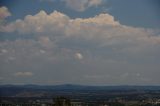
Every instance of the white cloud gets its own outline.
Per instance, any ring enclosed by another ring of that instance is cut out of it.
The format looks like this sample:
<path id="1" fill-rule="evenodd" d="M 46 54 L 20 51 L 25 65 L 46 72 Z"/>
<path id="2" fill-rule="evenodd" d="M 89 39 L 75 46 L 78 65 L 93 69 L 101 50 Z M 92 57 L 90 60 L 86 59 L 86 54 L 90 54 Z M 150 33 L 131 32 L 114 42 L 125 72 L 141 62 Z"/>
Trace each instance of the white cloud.
<path id="1" fill-rule="evenodd" d="M 143 51 L 143 49 L 148 49 L 149 51 L 148 47 L 152 48 L 154 46 L 158 46 L 160 42 L 160 36 L 159 36 L 151 29 L 137 28 L 120 24 L 119 22 L 114 19 L 114 17 L 109 14 L 100 14 L 90 18 L 80 18 L 72 19 L 66 15 L 62 13 L 56 11 L 52 12 L 54 13 L 48 14 L 44 11 L 40 11 L 39 13 L 33 16 L 32 15 L 28 15 L 23 19 L 25 20 L 16 20 L 16 21 L 0 27 L 0 31 L 3 32 L 17 32 L 20 34 L 34 34 L 40 45 L 47 48 L 53 48 L 57 43 L 61 43 L 67 39 L 71 38 L 75 40 L 83 40 L 82 44 L 83 43 L 87 43 L 89 44 L 96 43 L 96 46 L 101 48 L 102 47 L 113 46 L 115 51 L 119 49 L 117 48 L 121 48 L 121 50 L 118 50 L 124 52 L 129 51 L 133 53 L 136 52 Z"/>
<path id="2" fill-rule="evenodd" d="M 37 33 L 41 34 L 45 33 L 43 34 L 50 34 L 54 32 L 55 35 L 57 33 L 55 32 L 60 32 L 65 26 L 67 23 L 69 17 L 59 12 L 55 11 L 52 13 L 48 15 L 45 11 L 40 11 L 39 13 L 34 16 L 28 15 L 26 16 L 24 20 L 17 20 L 14 22 L 6 26 L 4 26 L 0 27 L 0 31 L 5 32 L 11 32 L 16 31 L 23 34 L 26 33 L 34 33 L 38 34 Z"/>
<path id="3" fill-rule="evenodd" d="M 47 67 L 48 71 L 49 69 L 55 70 L 60 69 L 60 74 L 65 73 L 69 74 L 74 73 L 70 67 L 74 70 L 77 75 L 81 74 L 81 76 L 88 75 L 91 73 L 99 75 L 102 75 L 107 72 L 111 74 L 111 78 L 106 76 L 103 77 L 109 78 L 103 82 L 113 82 L 113 80 L 116 82 L 124 82 L 130 80 L 130 73 L 125 73 L 129 71 L 131 72 L 137 71 L 137 73 L 144 73 L 145 77 L 152 72 L 149 70 L 153 70 L 156 73 L 157 77 L 153 78 L 153 81 L 158 81 L 159 76 L 159 65 L 151 65 L 154 63 L 159 64 L 154 60 L 159 61 L 160 45 L 160 37 L 156 31 L 152 29 L 137 28 L 120 24 L 112 15 L 108 14 L 100 14 L 93 17 L 87 18 L 80 18 L 72 19 L 66 15 L 62 13 L 55 11 L 49 15 L 45 11 L 41 11 L 35 15 L 28 15 L 22 20 L 16 20 L 16 21 L 3 26 L 0 29 L 1 32 L 12 33 L 16 33 L 23 36 L 34 35 L 29 39 L 20 39 L 12 40 L 0 41 L 0 62 L 3 67 L 3 71 L 8 69 L 9 73 L 13 66 L 14 70 L 20 70 L 25 68 L 25 70 L 30 70 L 39 72 L 44 73 L 44 67 Z M 17 76 L 23 76 L 27 75 L 29 76 L 32 74 L 20 72 L 14 75 Z M 97 79 L 103 76 L 88 76 L 88 79 Z M 73 62 L 74 59 L 83 60 L 83 62 Z M 125 74 L 118 77 L 113 73 Z M 53 75 L 57 75 L 57 71 L 52 71 Z M 133 76 L 131 80 L 135 81 Z M 61 66 L 66 66 L 65 69 Z M 137 59 L 139 63 L 136 64 Z M 119 80 L 120 77 L 123 80 Z M 69 67 L 66 65 L 71 65 Z M 8 67 L 11 67 L 9 70 Z M 116 77 L 115 79 L 114 74 Z"/>
<path id="4" fill-rule="evenodd" d="M 4 7 L 0 7 L 0 19 L 2 19 L 2 20 L 9 16 L 11 16 L 11 13 L 9 12 L 7 7 L 3 6 Z"/>
<path id="5" fill-rule="evenodd" d="M 83 59 L 83 55 L 80 53 L 75 53 L 75 58 L 80 60 Z"/>
<path id="6" fill-rule="evenodd" d="M 103 0 L 60 0 L 60 2 L 65 3 L 66 7 L 67 7 L 73 10 L 80 12 L 82 12 L 91 7 L 96 7 L 100 5 L 105 1 Z M 39 0 L 42 2 L 46 2 L 44 1 L 49 2 L 54 2 L 57 0 Z"/>
<path id="7" fill-rule="evenodd" d="M 102 14 L 104 13 L 97 15 L 94 17 L 84 19 L 80 18 L 74 19 L 76 20 L 71 20 L 77 24 L 93 24 L 94 25 L 95 24 L 99 26 L 107 25 L 116 26 L 120 25 L 119 22 L 114 20 L 114 17 L 108 14 Z"/>
<path id="8" fill-rule="evenodd" d="M 99 82 L 103 81 L 103 83 L 110 82 L 127 82 L 130 80 L 134 82 L 139 81 L 142 74 L 133 76 L 131 72 L 141 73 L 145 74 L 143 78 L 149 78 L 153 79 L 153 83 L 159 80 L 159 67 L 160 41 L 160 35 L 158 35 L 159 31 L 158 32 L 152 29 L 139 28 L 123 25 L 118 22 L 112 15 L 108 14 L 100 14 L 93 17 L 87 18 L 80 18 L 72 19 L 68 16 L 62 13 L 55 11 L 48 15 L 45 11 L 41 11 L 34 15 L 28 15 L 23 19 L 0 26 L 0 32 L 13 33 L 24 36 L 33 35 L 32 38 L 27 39 L 23 39 L 19 38 L 15 40 L 8 40 L 0 41 L 0 64 L 2 67 L 2 74 L 13 73 L 14 70 L 30 70 L 42 76 L 49 78 L 44 71 L 45 69 L 52 73 L 53 77 L 49 77 L 57 80 L 57 69 L 61 70 L 63 71 L 59 71 L 59 76 L 65 73 L 64 77 L 66 78 L 66 74 L 71 74 L 76 73 L 80 80 L 80 75 L 83 76 L 86 74 L 86 79 L 92 79 L 89 81 L 94 82 L 93 79 L 100 79 Z M 33 76 L 33 72 L 18 72 L 13 75 L 16 76 Z M 83 62 L 73 62 L 74 59 L 83 60 Z M 155 77 L 148 76 L 155 72 Z M 105 75 L 106 71 L 109 76 Z M 89 74 L 93 72 L 93 76 Z M 135 76 L 139 77 L 135 80 Z M 134 77 L 131 80 L 130 76 Z M 100 78 L 105 78 L 101 80 Z M 117 75 L 120 75 L 118 78 Z"/>
<path id="9" fill-rule="evenodd" d="M 61 0 L 66 3 L 66 6 L 76 11 L 82 12 L 83 11 L 84 11 L 90 7 L 94 7 L 102 4 L 103 0 Z"/>
<path id="10" fill-rule="evenodd" d="M 33 73 L 31 72 L 17 72 L 13 75 L 17 77 L 28 77 L 33 76 Z"/>

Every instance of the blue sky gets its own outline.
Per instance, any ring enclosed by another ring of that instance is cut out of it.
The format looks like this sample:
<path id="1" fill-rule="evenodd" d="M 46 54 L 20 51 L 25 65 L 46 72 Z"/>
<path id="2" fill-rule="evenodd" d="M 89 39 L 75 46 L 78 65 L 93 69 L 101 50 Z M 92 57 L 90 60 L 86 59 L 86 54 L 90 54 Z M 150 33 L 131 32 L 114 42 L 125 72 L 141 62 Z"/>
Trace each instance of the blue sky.
<path id="1" fill-rule="evenodd" d="M 0 84 L 64 84 L 69 83 L 73 84 L 94 85 L 160 85 L 160 79 L 158 75 L 160 74 L 160 63 L 159 59 L 160 49 L 160 14 L 157 13 L 160 9 L 160 4 L 159 0 L 11 0 L 1 0 L 0 7 Z"/>

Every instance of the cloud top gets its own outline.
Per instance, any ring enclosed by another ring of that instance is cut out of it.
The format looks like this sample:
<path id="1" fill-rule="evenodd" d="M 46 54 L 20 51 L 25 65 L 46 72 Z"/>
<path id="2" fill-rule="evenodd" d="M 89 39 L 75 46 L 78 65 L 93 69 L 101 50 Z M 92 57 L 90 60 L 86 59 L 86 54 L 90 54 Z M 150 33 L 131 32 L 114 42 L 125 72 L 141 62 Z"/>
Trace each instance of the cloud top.
<path id="1" fill-rule="evenodd" d="M 0 19 L 4 19 L 9 16 L 11 16 L 11 13 L 9 12 L 7 7 L 3 6 L 4 7 L 0 7 Z"/>

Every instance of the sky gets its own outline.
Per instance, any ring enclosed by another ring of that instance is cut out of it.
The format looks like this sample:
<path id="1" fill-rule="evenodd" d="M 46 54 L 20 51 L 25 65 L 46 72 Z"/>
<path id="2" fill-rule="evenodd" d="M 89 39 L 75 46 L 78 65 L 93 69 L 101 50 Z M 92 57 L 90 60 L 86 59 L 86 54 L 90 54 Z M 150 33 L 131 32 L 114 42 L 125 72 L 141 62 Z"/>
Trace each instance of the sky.
<path id="1" fill-rule="evenodd" d="M 160 85 L 160 28 L 160 0 L 0 0 L 0 84 L 31 84 L 48 85 L 69 84 L 92 85 Z"/>

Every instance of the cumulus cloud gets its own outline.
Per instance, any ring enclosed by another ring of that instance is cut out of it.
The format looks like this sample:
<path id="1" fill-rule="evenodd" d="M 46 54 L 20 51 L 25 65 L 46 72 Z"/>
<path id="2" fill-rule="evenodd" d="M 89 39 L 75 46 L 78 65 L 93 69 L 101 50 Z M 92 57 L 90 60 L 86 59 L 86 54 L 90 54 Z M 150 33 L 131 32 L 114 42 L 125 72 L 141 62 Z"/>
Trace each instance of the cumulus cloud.
<path id="1" fill-rule="evenodd" d="M 39 13 L 34 16 L 30 15 L 27 15 L 24 20 L 16 20 L 16 22 L 14 22 L 4 27 L 1 27 L 0 30 L 6 32 L 12 32 L 16 31 L 20 33 L 37 33 L 35 34 L 39 33 L 50 34 L 52 32 L 54 32 L 56 35 L 56 32 L 58 32 L 63 29 L 68 20 L 68 16 L 65 15 L 59 12 L 55 11 L 52 13 L 48 15 L 45 11 L 40 11 Z M 49 33 L 47 33 L 48 31 Z"/>
<path id="2" fill-rule="evenodd" d="M 86 24 L 84 23 L 89 24 L 95 24 L 99 26 L 106 25 L 116 26 L 120 25 L 119 22 L 114 20 L 114 17 L 108 14 L 103 14 L 103 13 L 95 16 L 95 17 L 83 19 L 82 18 L 78 18 L 72 21 L 78 24 Z"/>
<path id="3" fill-rule="evenodd" d="M 31 72 L 17 72 L 13 75 L 17 77 L 28 77 L 33 76 L 33 73 Z"/>
<path id="4" fill-rule="evenodd" d="M 66 6 L 76 11 L 77 11 L 81 12 L 86 10 L 86 9 L 90 7 L 94 7 L 102 4 L 103 0 L 61 0 L 66 3 Z"/>
<path id="5" fill-rule="evenodd" d="M 11 16 L 11 13 L 9 12 L 7 7 L 3 6 L 4 7 L 0 7 L 0 19 L 2 20 L 9 16 Z"/>
<path id="6" fill-rule="evenodd" d="M 151 61 L 151 63 L 156 60 L 158 61 L 160 50 L 160 37 L 159 32 L 152 29 L 139 28 L 123 25 L 118 22 L 112 15 L 102 13 L 93 17 L 87 18 L 77 18 L 73 19 L 66 15 L 57 11 L 55 11 L 48 15 L 45 11 L 41 11 L 34 15 L 27 15 L 24 19 L 20 19 L 2 26 L 0 28 L 0 32 L 10 33 L 14 33 L 25 36 L 32 35 L 32 37 L 28 39 L 23 39 L 19 38 L 15 40 L 0 41 L 0 63 L 5 67 L 4 71 L 7 67 L 8 69 L 8 64 L 12 66 L 14 65 L 16 66 L 15 70 L 20 67 L 28 69 L 28 67 L 32 67 L 34 71 L 37 67 L 41 67 L 47 66 L 49 71 L 51 67 L 56 70 L 59 69 L 64 71 L 68 68 L 68 64 L 76 70 L 80 70 L 76 72 L 79 73 L 83 70 L 87 71 L 82 74 L 86 73 L 89 74 L 92 73 L 87 70 L 92 70 L 96 74 L 95 70 L 100 70 L 105 71 L 111 70 L 109 73 L 112 73 L 112 70 L 119 70 L 119 69 L 126 70 L 130 70 L 134 72 L 136 70 L 143 70 L 141 71 L 149 70 L 154 70 L 156 74 L 160 72 L 156 70 L 158 69 L 159 65 L 149 69 L 150 65 L 145 65 Z M 80 60 L 84 59 L 84 62 L 80 62 L 86 67 L 82 70 L 82 66 L 77 65 L 75 66 L 72 64 L 74 59 Z M 127 62 L 136 61 L 138 60 L 138 62 L 142 62 L 145 67 L 146 68 L 142 68 L 143 66 L 132 65 Z M 61 68 L 65 63 L 67 68 L 61 69 Z M 128 78 L 126 73 L 124 77 Z M 25 74 L 20 72 L 19 75 Z M 103 76 L 103 73 L 98 74 Z M 79 66 L 79 69 L 75 68 Z M 53 73 L 57 75 L 57 72 Z M 59 67 L 55 69 L 54 67 Z M 38 70 L 43 70 L 41 69 L 36 69 Z M 71 68 L 67 70 L 72 70 Z M 151 72 L 149 71 L 146 74 Z M 154 78 L 158 78 L 158 76 Z"/>
<path id="7" fill-rule="evenodd" d="M 28 15 L 23 19 L 25 20 L 16 20 L 16 21 L 0 27 L 0 31 L 3 32 L 17 32 L 20 34 L 33 34 L 42 46 L 47 47 L 52 47 L 58 43 L 64 42 L 65 38 L 67 43 L 67 39 L 71 38 L 75 40 L 83 39 L 83 42 L 96 43 L 96 45 L 100 47 L 111 46 L 115 46 L 122 49 L 127 50 L 131 49 L 132 50 L 143 50 L 143 48 L 151 46 L 158 45 L 160 42 L 160 37 L 151 29 L 137 28 L 120 24 L 119 22 L 114 19 L 114 17 L 109 14 L 100 14 L 90 18 L 80 18 L 72 19 L 66 15 L 62 13 L 55 11 L 48 15 L 45 11 L 41 11 L 37 14 L 32 16 L 33 15 Z M 124 46 L 124 45 L 128 45 L 128 46 Z M 128 47 L 129 46 L 129 48 L 125 48 Z M 141 49 L 136 49 L 139 48 Z"/>

